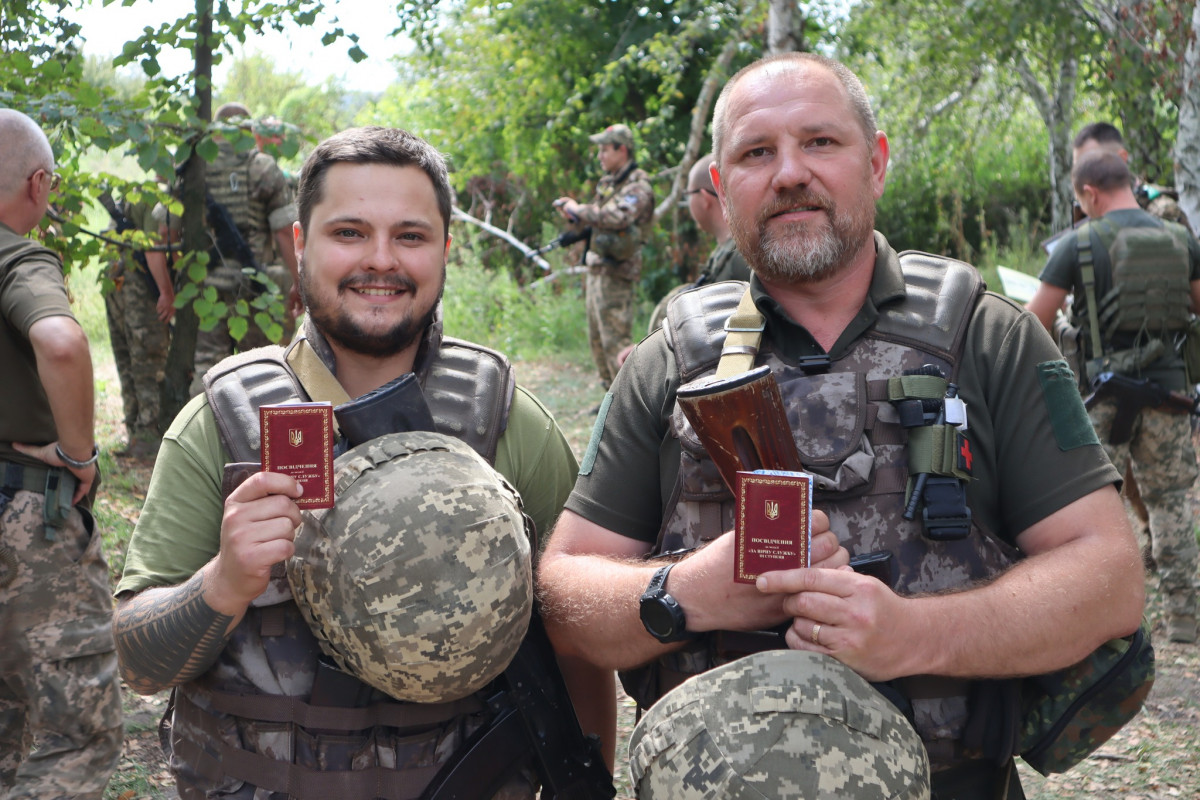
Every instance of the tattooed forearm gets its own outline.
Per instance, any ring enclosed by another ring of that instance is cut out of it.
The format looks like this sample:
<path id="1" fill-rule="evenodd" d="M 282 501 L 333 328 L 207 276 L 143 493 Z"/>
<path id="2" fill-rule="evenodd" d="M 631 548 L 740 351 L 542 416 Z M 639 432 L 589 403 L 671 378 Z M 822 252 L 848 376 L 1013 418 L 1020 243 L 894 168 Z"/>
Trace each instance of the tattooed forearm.
<path id="1" fill-rule="evenodd" d="M 149 590 L 122 602 L 114 621 L 117 651 L 123 676 L 131 688 L 138 693 L 149 694 L 193 679 L 206 670 L 225 646 L 233 617 L 216 611 L 203 600 L 203 573 L 198 573 L 185 583 L 168 590 Z"/>

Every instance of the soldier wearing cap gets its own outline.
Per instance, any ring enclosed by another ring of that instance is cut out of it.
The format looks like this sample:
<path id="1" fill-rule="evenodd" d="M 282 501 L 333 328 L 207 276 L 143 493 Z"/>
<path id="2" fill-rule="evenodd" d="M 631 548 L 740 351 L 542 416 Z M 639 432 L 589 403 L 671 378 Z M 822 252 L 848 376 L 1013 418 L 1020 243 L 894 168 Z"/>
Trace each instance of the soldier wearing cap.
<path id="1" fill-rule="evenodd" d="M 608 388 L 620 366 L 619 355 L 630 342 L 635 284 L 641 272 L 641 247 L 648 237 L 653 220 L 654 200 L 648 176 L 635 162 L 633 133 L 627 125 L 616 124 L 588 138 L 599 147 L 598 157 L 605 174 L 600 180 L 592 203 L 582 204 L 569 197 L 560 197 L 553 205 L 571 225 L 593 229 L 587 258 L 586 298 L 590 347 L 603 385 Z"/>
<path id="2" fill-rule="evenodd" d="M 26 236 L 40 224 L 58 180 L 53 152 L 45 134 L 31 118 L 13 109 L 0 109 L 0 366 L 5 380 L 0 385 L 0 608 L 0 797 L 25 799 L 70 797 L 99 800 L 120 756 L 123 734 L 106 565 L 99 531 L 89 510 L 91 490 L 97 479 L 97 452 L 93 436 L 93 373 L 87 337 L 72 314 L 59 257 Z"/>

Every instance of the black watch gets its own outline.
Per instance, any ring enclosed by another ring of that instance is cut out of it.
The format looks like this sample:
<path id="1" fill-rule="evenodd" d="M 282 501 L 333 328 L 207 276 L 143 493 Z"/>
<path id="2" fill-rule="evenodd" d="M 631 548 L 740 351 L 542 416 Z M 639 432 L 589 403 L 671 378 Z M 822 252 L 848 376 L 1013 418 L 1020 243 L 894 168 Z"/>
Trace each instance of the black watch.
<path id="1" fill-rule="evenodd" d="M 677 562 L 673 562 L 657 569 L 639 602 L 640 618 L 646 630 L 659 641 L 663 643 L 671 643 L 693 638 L 695 634 L 686 631 L 686 619 L 683 609 L 675 599 L 665 591 L 665 585 L 669 572 Z"/>

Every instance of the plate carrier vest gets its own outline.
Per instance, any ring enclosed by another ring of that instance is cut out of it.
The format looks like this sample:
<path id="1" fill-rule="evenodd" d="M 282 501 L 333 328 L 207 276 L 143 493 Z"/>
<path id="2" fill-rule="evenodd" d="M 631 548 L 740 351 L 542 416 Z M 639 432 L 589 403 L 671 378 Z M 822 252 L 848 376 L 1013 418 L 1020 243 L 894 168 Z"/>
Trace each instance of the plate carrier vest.
<path id="1" fill-rule="evenodd" d="M 1018 550 L 972 521 L 968 537 L 953 541 L 933 541 L 924 535 L 920 515 L 913 521 L 902 519 L 909 475 L 908 436 L 889 400 L 889 380 L 927 364 L 935 364 L 953 382 L 971 314 L 985 287 L 976 269 L 962 262 L 917 252 L 899 254 L 907 295 L 883 309 L 876 323 L 824 372 L 785 364 L 765 341 L 755 365 L 768 364 L 777 379 L 802 465 L 814 475 L 814 504 L 828 513 L 830 524 L 852 556 L 882 550 L 893 553 L 898 593 L 913 594 L 951 589 L 1000 574 L 1019 558 Z M 681 443 L 681 464 L 655 549 L 658 554 L 695 548 L 733 528 L 735 501 L 677 403 L 671 416 L 670 431 Z M 725 335 L 725 324 L 747 288 L 744 282 L 724 282 L 682 293 L 670 304 L 664 328 L 684 383 L 715 373 Z M 626 690 L 645 708 L 688 677 L 757 650 L 787 646 L 778 632 L 722 632 L 707 635 L 643 668 L 620 674 Z M 912 705 L 913 722 L 935 762 L 951 763 L 967 756 L 960 742 L 967 721 L 969 682 L 930 676 L 912 676 L 892 683 Z"/>
<path id="2" fill-rule="evenodd" d="M 416 799 L 472 732 L 487 722 L 486 689 L 456 702 L 420 704 L 397 701 L 340 672 L 336 679 L 353 683 L 354 707 L 309 704 L 319 666 L 320 647 L 292 598 L 282 563 L 274 568 L 268 588 L 254 601 L 214 665 L 201 678 L 178 687 L 160 732 L 182 800 L 218 796 L 263 800 L 380 797 L 396 800 Z M 480 345 L 441 336 L 440 321 L 432 324 L 417 356 L 417 377 L 430 403 L 437 432 L 461 439 L 493 465 L 499 439 L 505 428 L 516 382 L 506 357 Z M 258 407 L 264 404 L 311 399 L 284 357 L 307 335 L 308 344 L 328 365 L 333 361 L 325 343 L 310 327 L 287 348 L 272 346 L 248 351 L 225 360 L 205 374 L 206 391 L 225 447 L 234 461 L 259 461 Z"/>

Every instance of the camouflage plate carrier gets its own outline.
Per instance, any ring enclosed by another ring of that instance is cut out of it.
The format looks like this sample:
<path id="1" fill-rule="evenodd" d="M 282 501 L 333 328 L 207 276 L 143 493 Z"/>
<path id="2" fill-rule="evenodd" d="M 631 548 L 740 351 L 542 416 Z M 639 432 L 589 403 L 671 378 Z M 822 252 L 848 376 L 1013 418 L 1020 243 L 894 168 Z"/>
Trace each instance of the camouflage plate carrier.
<path id="1" fill-rule="evenodd" d="M 283 563 L 274 568 L 268 588 L 254 601 L 214 665 L 197 680 L 177 688 L 161 732 L 181 798 L 225 797 L 261 800 L 348 798 L 416 798 L 468 737 L 491 719 L 483 690 L 451 703 L 427 704 L 399 702 L 320 661 L 321 646 L 293 600 Z M 465 442 L 492 464 L 515 386 L 510 365 L 501 354 L 466 342 L 442 338 L 440 322 L 433 323 L 421 345 L 416 372 L 427 396 L 438 398 L 433 408 L 437 431 Z M 235 461 L 259 460 L 258 407 L 263 404 L 309 399 L 279 346 L 239 353 L 205 375 L 206 389 L 225 447 Z M 523 778 L 495 795 L 499 798 L 531 798 L 533 792 Z M 326 344 L 309 325 L 306 339 L 327 365 L 334 362 Z M 318 673 L 327 678 L 333 699 L 315 703 Z"/>
<path id="2" fill-rule="evenodd" d="M 943 591 L 986 579 L 1004 571 L 1019 558 L 1016 549 L 973 521 L 967 538 L 934 542 L 924 535 L 920 515 L 913 521 L 902 519 L 909 476 L 908 436 L 892 403 L 896 376 L 932 363 L 953 381 L 970 316 L 985 287 L 977 271 L 965 263 L 910 251 L 899 256 L 908 294 L 882 311 L 876 324 L 824 372 L 805 373 L 804 369 L 783 363 L 768 345 L 759 352 L 757 364 L 769 364 L 778 381 L 802 464 L 814 474 L 815 504 L 824 509 L 851 555 L 887 550 L 895 555 L 896 584 L 903 594 Z M 679 476 L 665 511 L 656 551 L 661 553 L 693 548 L 733 528 L 734 499 L 678 405 L 671 415 L 671 434 L 679 439 L 682 448 Z M 665 330 L 684 383 L 714 373 L 725 334 L 723 326 L 747 288 L 745 283 L 720 283 L 685 292 L 670 305 Z M 784 645 L 777 633 L 717 632 L 640 670 L 621 674 L 626 690 L 645 708 L 686 678 L 754 651 Z M 967 721 L 969 682 L 929 676 L 915 676 L 897 681 L 898 689 L 912 701 L 914 726 L 925 742 L 934 763 L 952 763 L 962 758 L 961 737 Z"/>

